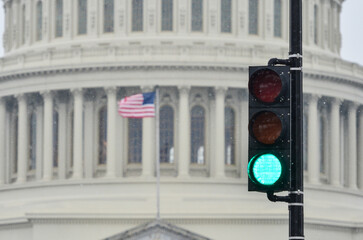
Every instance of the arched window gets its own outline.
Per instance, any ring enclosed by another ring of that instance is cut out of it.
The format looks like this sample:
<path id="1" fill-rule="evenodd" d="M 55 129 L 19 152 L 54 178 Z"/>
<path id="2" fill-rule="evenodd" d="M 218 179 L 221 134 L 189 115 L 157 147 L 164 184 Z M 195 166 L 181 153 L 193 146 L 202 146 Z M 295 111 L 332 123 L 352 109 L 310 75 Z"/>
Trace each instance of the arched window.
<path id="1" fill-rule="evenodd" d="M 192 7 L 191 11 L 192 13 L 191 26 L 191 30 L 194 31 L 199 31 L 199 32 L 203 31 L 203 0 L 192 0 Z"/>
<path id="2" fill-rule="evenodd" d="M 29 147 L 28 146 L 29 152 L 29 170 L 34 170 L 36 167 L 36 145 L 37 147 L 36 138 L 36 123 L 37 125 L 36 113 L 34 112 L 32 112 L 29 119 L 28 124 L 29 122 L 29 143 L 28 141 Z"/>
<path id="3" fill-rule="evenodd" d="M 114 31 L 114 0 L 104 0 L 104 31 L 105 33 L 109 33 Z"/>
<path id="4" fill-rule="evenodd" d="M 63 0 L 56 0 L 56 8 L 55 12 L 56 16 L 55 15 L 56 26 L 55 33 L 55 37 L 62 37 L 63 33 Z"/>
<path id="5" fill-rule="evenodd" d="M 38 41 L 42 40 L 42 1 L 38 1 L 36 7 L 36 40 Z"/>
<path id="6" fill-rule="evenodd" d="M 235 114 L 234 110 L 230 107 L 226 107 L 225 110 L 225 164 L 228 165 L 234 165 L 235 163 Z"/>
<path id="7" fill-rule="evenodd" d="M 86 34 L 87 32 L 87 0 L 78 0 L 78 34 Z"/>
<path id="8" fill-rule="evenodd" d="M 53 167 L 58 167 L 58 137 L 59 133 L 58 129 L 59 123 L 59 116 L 57 111 L 53 111 Z"/>
<path id="9" fill-rule="evenodd" d="M 21 15 L 22 20 L 21 24 L 22 32 L 21 31 L 22 37 L 22 44 L 25 44 L 26 36 L 25 30 L 26 20 L 26 8 L 25 3 L 22 7 L 22 17 Z"/>
<path id="10" fill-rule="evenodd" d="M 319 18 L 318 7 L 315 3 L 314 8 L 314 43 L 317 44 L 318 44 L 318 30 Z"/>
<path id="11" fill-rule="evenodd" d="M 106 164 L 107 158 L 107 107 L 105 106 L 101 108 L 98 115 L 99 125 L 99 135 L 98 150 L 99 148 L 98 164 Z"/>
<path id="12" fill-rule="evenodd" d="M 167 105 L 163 106 L 160 110 L 160 162 L 165 163 L 173 163 L 174 159 L 174 141 L 173 143 L 174 137 L 174 111 L 172 107 Z"/>
<path id="13" fill-rule="evenodd" d="M 191 113 L 191 163 L 202 164 L 206 163 L 205 162 L 205 153 L 204 155 L 205 149 L 205 111 L 203 107 L 197 105 L 192 108 Z"/>
<path id="14" fill-rule="evenodd" d="M 232 1 L 230 0 L 221 0 L 221 32 L 227 33 L 231 33 L 232 29 Z"/>
<path id="15" fill-rule="evenodd" d="M 253 34 L 257 35 L 258 33 L 258 0 L 249 0 L 249 34 Z"/>
<path id="16" fill-rule="evenodd" d="M 132 0 L 132 31 L 135 32 L 139 31 L 143 31 L 143 0 Z"/>
<path id="17" fill-rule="evenodd" d="M 282 31 L 281 27 L 282 23 L 282 9 L 281 0 L 274 0 L 274 36 L 277 37 L 281 37 L 282 35 Z"/>
<path id="18" fill-rule="evenodd" d="M 162 0 L 162 4 L 161 15 L 162 13 L 161 20 L 162 18 L 161 27 L 161 31 L 173 31 L 173 0 Z"/>
<path id="19" fill-rule="evenodd" d="M 137 119 L 129 118 L 128 121 L 128 163 L 141 163 L 142 159 L 142 119 Z"/>

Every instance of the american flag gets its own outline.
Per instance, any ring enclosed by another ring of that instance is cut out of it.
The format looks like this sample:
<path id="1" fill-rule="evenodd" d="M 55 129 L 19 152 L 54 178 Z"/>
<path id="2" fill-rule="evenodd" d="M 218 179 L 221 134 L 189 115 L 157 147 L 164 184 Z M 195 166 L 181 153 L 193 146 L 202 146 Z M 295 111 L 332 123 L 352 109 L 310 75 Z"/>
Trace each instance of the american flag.
<path id="1" fill-rule="evenodd" d="M 138 94 L 127 97 L 124 98 L 119 101 L 119 106 L 118 111 L 119 115 L 120 115 L 125 118 L 136 118 L 155 117 L 155 108 L 154 104 L 155 96 L 155 92 L 150 92 L 146 93 Z"/>

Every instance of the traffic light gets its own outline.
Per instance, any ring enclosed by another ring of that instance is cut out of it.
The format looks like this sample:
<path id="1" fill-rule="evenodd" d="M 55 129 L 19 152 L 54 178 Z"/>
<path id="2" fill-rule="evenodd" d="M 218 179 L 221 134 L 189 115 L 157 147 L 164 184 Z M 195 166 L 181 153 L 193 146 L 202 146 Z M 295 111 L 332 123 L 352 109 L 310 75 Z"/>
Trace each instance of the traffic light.
<path id="1" fill-rule="evenodd" d="M 248 86 L 249 90 L 249 137 L 248 186 L 248 191 L 271 192 L 276 192 L 289 190 L 290 186 L 290 113 L 291 102 L 290 97 L 291 93 L 290 84 L 290 67 L 286 66 L 262 66 L 258 67 L 249 67 L 249 82 Z"/>

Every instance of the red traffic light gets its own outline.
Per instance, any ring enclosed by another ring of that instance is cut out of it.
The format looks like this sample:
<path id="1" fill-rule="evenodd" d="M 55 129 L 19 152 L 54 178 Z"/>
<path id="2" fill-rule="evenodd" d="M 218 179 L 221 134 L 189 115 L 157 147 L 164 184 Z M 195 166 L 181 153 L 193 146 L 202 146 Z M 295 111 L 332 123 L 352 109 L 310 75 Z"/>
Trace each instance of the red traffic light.
<path id="1" fill-rule="evenodd" d="M 251 120 L 250 124 L 250 130 L 252 134 L 251 134 L 258 142 L 269 145 L 274 144 L 279 137 L 280 137 L 282 130 L 282 123 L 280 119 L 275 113 L 268 111 L 261 111 L 254 115 Z"/>
<path id="2" fill-rule="evenodd" d="M 257 99 L 262 102 L 267 103 L 274 103 L 280 94 L 282 89 L 282 81 L 279 75 L 274 71 L 270 69 L 263 69 L 256 71 L 251 77 L 249 83 L 249 90 L 252 95 Z"/>

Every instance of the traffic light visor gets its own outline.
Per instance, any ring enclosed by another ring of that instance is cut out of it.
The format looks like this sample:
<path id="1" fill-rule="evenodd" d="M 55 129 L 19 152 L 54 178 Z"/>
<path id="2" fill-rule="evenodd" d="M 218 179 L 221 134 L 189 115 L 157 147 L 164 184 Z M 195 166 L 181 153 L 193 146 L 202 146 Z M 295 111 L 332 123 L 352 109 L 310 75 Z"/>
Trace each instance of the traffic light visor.
<path id="1" fill-rule="evenodd" d="M 275 155 L 268 153 L 266 154 L 258 155 L 254 156 L 252 160 L 249 162 L 248 169 L 248 174 L 250 179 L 255 182 L 262 185 L 269 186 L 275 184 L 280 178 L 282 174 L 282 166 L 280 161 Z"/>
<path id="2" fill-rule="evenodd" d="M 270 69 L 261 69 L 257 71 L 250 77 L 249 86 L 249 90 L 252 95 L 257 99 L 262 102 L 267 103 L 274 103 L 280 94 L 282 90 L 282 81 L 279 75 L 274 71 Z"/>
<path id="3" fill-rule="evenodd" d="M 251 134 L 258 142 L 269 145 L 274 144 L 279 137 L 280 137 L 282 130 L 282 123 L 279 117 L 274 113 L 270 111 L 261 111 L 254 115 L 251 120 L 250 124 L 250 128 Z"/>

